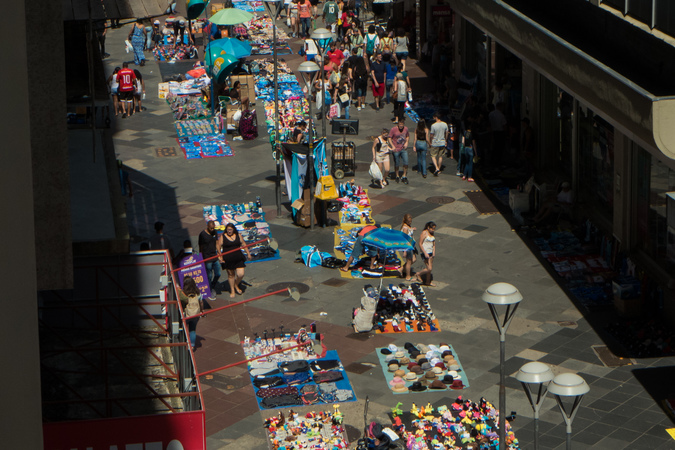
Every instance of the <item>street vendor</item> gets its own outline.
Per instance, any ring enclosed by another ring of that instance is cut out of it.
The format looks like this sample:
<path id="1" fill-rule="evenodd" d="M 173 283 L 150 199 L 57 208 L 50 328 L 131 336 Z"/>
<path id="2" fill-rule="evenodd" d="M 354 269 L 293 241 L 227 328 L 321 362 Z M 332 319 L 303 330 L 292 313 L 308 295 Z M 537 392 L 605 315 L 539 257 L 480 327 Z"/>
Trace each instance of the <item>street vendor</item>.
<path id="1" fill-rule="evenodd" d="M 367 225 L 361 229 L 355 242 L 351 253 L 346 263 L 340 270 L 348 272 L 354 268 L 350 266 L 354 260 L 359 258 L 366 250 L 366 249 L 362 242 L 364 237 L 374 230 L 380 227 L 377 225 Z M 370 258 L 370 262 L 369 269 L 375 269 L 377 265 L 376 263 L 378 254 L 377 249 L 368 249 L 367 254 Z"/>

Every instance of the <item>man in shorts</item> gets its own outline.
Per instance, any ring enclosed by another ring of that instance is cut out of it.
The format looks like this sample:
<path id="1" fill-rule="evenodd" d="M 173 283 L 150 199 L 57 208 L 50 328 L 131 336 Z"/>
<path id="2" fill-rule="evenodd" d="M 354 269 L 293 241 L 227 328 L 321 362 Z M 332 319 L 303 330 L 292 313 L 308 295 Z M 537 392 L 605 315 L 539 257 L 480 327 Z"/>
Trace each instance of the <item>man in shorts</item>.
<path id="1" fill-rule="evenodd" d="M 372 80 L 372 90 L 375 101 L 375 110 L 380 111 L 381 100 L 385 94 L 386 78 L 386 67 L 382 60 L 382 55 L 379 51 L 375 56 L 375 60 L 370 65 L 371 69 L 370 73 Z"/>
<path id="2" fill-rule="evenodd" d="M 394 173 L 396 182 L 402 181 L 404 184 L 408 184 L 407 174 L 408 166 L 408 154 L 407 149 L 409 142 L 409 131 L 405 124 L 405 119 L 399 119 L 397 126 L 392 128 L 389 134 L 390 139 L 394 146 L 392 153 L 394 161 L 395 172 Z M 401 177 L 399 180 L 399 167 L 403 166 L 403 172 Z"/>
<path id="3" fill-rule="evenodd" d="M 435 121 L 431 126 L 430 130 L 431 146 L 429 151 L 434 167 L 434 176 L 438 176 L 441 172 L 443 155 L 446 147 L 448 134 L 449 130 L 447 124 L 441 120 L 438 111 L 433 116 Z"/>
<path id="4" fill-rule="evenodd" d="M 123 115 L 122 119 L 133 113 L 133 100 L 136 87 L 135 80 L 136 82 L 136 77 L 134 71 L 128 68 L 128 62 L 124 62 L 123 67 L 117 74 L 117 80 L 119 84 L 118 91 L 119 100 L 122 106 Z"/>

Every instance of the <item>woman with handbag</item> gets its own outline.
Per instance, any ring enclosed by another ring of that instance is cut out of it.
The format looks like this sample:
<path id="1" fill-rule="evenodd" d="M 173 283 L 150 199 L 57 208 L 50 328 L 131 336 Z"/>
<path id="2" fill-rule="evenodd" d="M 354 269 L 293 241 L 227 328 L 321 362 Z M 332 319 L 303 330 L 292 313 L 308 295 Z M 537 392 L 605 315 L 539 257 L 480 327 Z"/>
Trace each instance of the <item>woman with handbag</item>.
<path id="1" fill-rule="evenodd" d="M 389 137 L 389 130 L 385 128 L 382 131 L 381 135 L 376 138 L 372 146 L 373 160 L 377 165 L 383 177 L 380 181 L 380 188 L 384 188 L 388 183 L 385 177 L 389 172 L 390 168 L 390 157 L 389 155 L 393 147 L 393 143 Z"/>
<path id="2" fill-rule="evenodd" d="M 145 61 L 144 50 L 146 45 L 147 35 L 142 19 L 138 19 L 133 26 L 131 31 L 128 36 L 128 40 L 130 41 L 133 48 L 134 56 L 134 62 L 136 65 L 145 66 Z"/>
<path id="3" fill-rule="evenodd" d="M 350 116 L 349 113 L 351 93 L 351 84 L 348 75 L 345 74 L 343 69 L 343 73 L 339 82 L 335 90 L 334 98 L 334 102 L 338 102 L 342 111 L 344 111 L 344 118 L 349 120 Z"/>
<path id="4" fill-rule="evenodd" d="M 394 109 L 395 118 L 391 121 L 394 123 L 398 123 L 400 120 L 404 120 L 405 103 L 408 97 L 408 85 L 404 79 L 404 75 L 400 72 L 396 74 L 396 78 L 393 89 Z"/>

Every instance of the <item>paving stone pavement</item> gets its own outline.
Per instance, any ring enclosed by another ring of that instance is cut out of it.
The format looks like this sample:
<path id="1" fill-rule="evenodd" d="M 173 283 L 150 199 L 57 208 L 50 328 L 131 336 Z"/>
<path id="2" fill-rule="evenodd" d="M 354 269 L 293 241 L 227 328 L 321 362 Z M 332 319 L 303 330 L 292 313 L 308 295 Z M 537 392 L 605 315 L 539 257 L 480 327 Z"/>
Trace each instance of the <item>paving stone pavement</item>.
<path id="1" fill-rule="evenodd" d="M 363 408 L 366 395 L 370 400 L 369 419 L 387 423 L 389 409 L 402 400 L 406 409 L 412 401 L 446 404 L 454 400 L 455 392 L 393 396 L 385 383 L 374 349 L 392 342 L 401 345 L 407 341 L 427 343 L 449 342 L 456 350 L 470 381 L 470 388 L 460 392 L 465 398 L 498 401 L 499 359 L 498 332 L 480 295 L 491 283 L 505 281 L 514 284 L 524 296 L 506 341 L 507 412 L 518 411 L 513 426 L 523 448 L 533 447 L 533 414 L 521 387 L 513 376 L 526 361 L 537 360 L 554 365 L 555 372 L 577 372 L 591 385 L 573 424 L 574 449 L 675 448 L 675 444 L 665 430 L 674 425 L 653 398 L 673 388 L 638 381 L 673 378 L 668 368 L 673 358 L 636 360 L 634 365 L 606 368 L 591 347 L 604 344 L 603 337 L 579 311 L 501 214 L 479 215 L 463 192 L 480 188 L 454 176 L 453 161 L 447 161 L 448 169 L 439 178 L 410 173 L 410 185 L 393 183 L 384 190 L 369 190 L 377 222 L 398 226 L 404 213 L 411 213 L 419 233 L 426 221 L 438 223 L 437 248 L 434 275 L 439 287 L 427 289 L 429 300 L 443 331 L 410 335 L 354 335 L 349 325 L 352 308 L 358 305 L 364 281 L 352 280 L 333 288 L 325 283 L 340 277 L 336 271 L 292 263 L 300 246 L 311 244 L 332 252 L 333 228 L 302 229 L 291 224 L 286 197 L 280 217 L 276 212 L 274 189 L 275 168 L 264 126 L 259 126 L 260 137 L 253 141 L 229 141 L 236 156 L 186 161 L 177 145 L 168 104 L 157 98 L 158 64 L 151 59 L 141 68 L 146 84 L 146 112 L 113 121 L 111 130 L 117 155 L 131 170 L 133 197 L 127 200 L 127 217 L 134 250 L 152 235 L 154 221 L 161 220 L 176 249 L 185 238 L 197 244 L 197 235 L 204 227 L 201 207 L 211 204 L 249 202 L 260 196 L 274 237 L 279 241 L 282 259 L 247 266 L 245 280 L 250 284 L 243 298 L 262 294 L 273 283 L 295 281 L 310 287 L 298 303 L 275 296 L 211 315 L 199 322 L 196 358 L 200 372 L 243 359 L 238 343 L 244 336 L 283 324 L 287 331 L 315 321 L 328 349 L 337 349 L 345 367 L 354 363 L 373 364 L 348 373 L 359 401 L 341 405 L 350 440 L 355 443 L 363 427 Z M 208 449 L 267 449 L 262 420 L 276 411 L 259 412 L 245 370 L 238 366 L 203 380 Z M 392 125 L 387 109 L 378 111 L 368 108 L 359 112 L 354 107 L 352 117 L 360 119 L 360 135 L 352 139 L 357 146 L 357 183 L 366 186 L 371 182 L 366 169 L 371 159 L 371 136 Z M 540 422 L 540 448 L 565 448 L 565 426 L 553 398 L 545 400 Z M 130 56 L 122 51 L 126 28 L 109 31 L 108 44 L 112 56 L 104 61 L 108 74 Z M 442 205 L 425 202 L 431 196 L 452 196 L 457 201 Z M 227 290 L 210 304 L 215 307 L 227 304 Z M 424 74 L 412 61 L 409 74 L 417 80 Z M 299 56 L 283 56 L 293 68 L 298 66 Z M 158 156 L 158 150 L 174 148 L 176 156 Z M 262 105 L 258 103 L 259 124 L 263 124 Z M 292 46 L 297 51 L 299 41 L 293 39 Z M 329 143 L 339 139 L 328 135 Z M 312 408 L 295 408 L 301 412 Z"/>

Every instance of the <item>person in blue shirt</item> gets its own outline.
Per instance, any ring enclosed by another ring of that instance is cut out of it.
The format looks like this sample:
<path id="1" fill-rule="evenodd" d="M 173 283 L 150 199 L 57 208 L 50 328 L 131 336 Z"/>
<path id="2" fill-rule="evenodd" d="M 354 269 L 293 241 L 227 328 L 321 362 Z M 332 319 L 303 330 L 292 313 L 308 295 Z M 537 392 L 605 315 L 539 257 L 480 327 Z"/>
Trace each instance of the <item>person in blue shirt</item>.
<path id="1" fill-rule="evenodd" d="M 383 55 L 383 60 L 385 63 L 385 73 L 386 77 L 385 82 L 386 100 L 387 104 L 390 104 L 390 93 L 396 77 L 397 69 L 396 65 L 396 61 L 389 55 Z M 384 57 L 389 56 L 388 61 Z"/>

